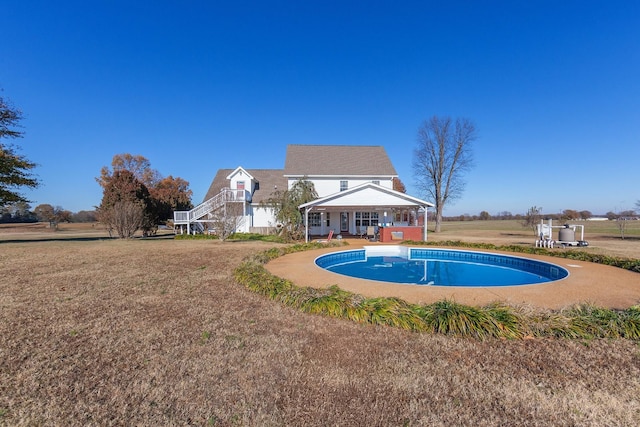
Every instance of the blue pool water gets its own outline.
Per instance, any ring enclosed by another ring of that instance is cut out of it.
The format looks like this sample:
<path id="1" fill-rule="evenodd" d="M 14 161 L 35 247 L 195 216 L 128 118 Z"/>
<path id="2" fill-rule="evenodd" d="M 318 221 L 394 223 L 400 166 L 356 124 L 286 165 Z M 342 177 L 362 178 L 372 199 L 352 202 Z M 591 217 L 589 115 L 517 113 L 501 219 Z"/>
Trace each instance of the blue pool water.
<path id="1" fill-rule="evenodd" d="M 413 248 L 399 246 L 378 246 L 355 250 L 336 252 L 318 257 L 315 261 L 318 266 L 332 272 L 344 275 L 371 280 L 420 285 L 478 287 L 526 285 L 544 283 L 562 279 L 568 276 L 569 272 L 560 266 L 537 260 L 491 253 L 454 250 Z"/>

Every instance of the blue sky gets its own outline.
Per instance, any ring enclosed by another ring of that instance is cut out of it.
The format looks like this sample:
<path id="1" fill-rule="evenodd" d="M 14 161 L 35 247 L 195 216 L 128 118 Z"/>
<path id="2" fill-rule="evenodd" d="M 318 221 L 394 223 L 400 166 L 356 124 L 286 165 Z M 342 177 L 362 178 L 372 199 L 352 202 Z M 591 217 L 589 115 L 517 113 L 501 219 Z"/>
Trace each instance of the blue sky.
<path id="1" fill-rule="evenodd" d="M 223 2 L 213 1 L 22 1 L 3 1 L 3 41 L 0 47 L 0 86 L 2 95 L 23 111 L 25 137 L 18 141 L 26 157 L 37 163 L 42 188 L 23 192 L 35 205 L 46 202 L 72 211 L 89 210 L 100 203 L 102 191 L 94 179 L 116 153 L 145 155 L 160 173 L 189 180 L 196 204 L 202 200 L 218 168 L 283 168 L 286 144 L 383 145 L 411 195 L 417 196 L 411 164 L 418 126 L 430 116 L 465 117 L 476 123 L 479 138 L 474 145 L 475 168 L 466 176 L 467 186 L 462 198 L 445 208 L 445 215 L 509 212 L 522 213 L 535 204 L 550 214 L 566 209 L 589 210 L 596 214 L 633 208 L 640 195 L 640 3 L 635 1 L 322 1 Z"/>

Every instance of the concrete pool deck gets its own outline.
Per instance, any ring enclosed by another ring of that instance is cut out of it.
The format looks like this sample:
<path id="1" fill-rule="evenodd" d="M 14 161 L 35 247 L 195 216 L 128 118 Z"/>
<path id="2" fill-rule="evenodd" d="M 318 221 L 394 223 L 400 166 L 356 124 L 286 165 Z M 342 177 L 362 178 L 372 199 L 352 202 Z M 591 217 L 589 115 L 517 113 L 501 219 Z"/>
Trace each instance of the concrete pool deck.
<path id="1" fill-rule="evenodd" d="M 337 285 L 342 289 L 369 297 L 397 297 L 411 303 L 426 304 L 445 299 L 468 305 L 482 306 L 494 302 L 502 302 L 512 305 L 528 305 L 541 308 L 560 309 L 576 304 L 588 302 L 600 307 L 624 309 L 640 303 L 640 274 L 613 267 L 555 257 L 528 255 L 495 251 L 485 251 L 527 258 L 537 259 L 564 267 L 570 272 L 569 277 L 555 282 L 533 285 L 479 288 L 405 285 L 354 278 L 341 275 L 327 271 L 315 265 L 314 260 L 320 255 L 332 252 L 359 249 L 366 245 L 383 245 L 379 243 L 372 243 L 358 239 L 348 239 L 349 246 L 324 248 L 296 253 L 277 258 L 266 265 L 267 270 L 276 276 L 290 280 L 297 285 L 321 288 Z M 474 249 L 460 248 L 465 250 L 474 251 Z"/>

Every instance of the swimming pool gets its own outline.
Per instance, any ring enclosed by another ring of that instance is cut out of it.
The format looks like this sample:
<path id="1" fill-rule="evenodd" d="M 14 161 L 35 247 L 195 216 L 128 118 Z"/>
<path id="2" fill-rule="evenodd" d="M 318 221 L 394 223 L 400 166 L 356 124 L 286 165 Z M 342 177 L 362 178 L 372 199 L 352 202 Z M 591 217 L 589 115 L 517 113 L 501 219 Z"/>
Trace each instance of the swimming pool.
<path id="1" fill-rule="evenodd" d="M 459 250 L 414 248 L 399 246 L 365 246 L 363 249 L 335 252 L 318 257 L 315 261 L 317 266 L 338 274 L 359 278 L 379 281 L 428 286 L 453 286 L 470 287 L 515 286 L 545 283 L 565 278 L 570 274 L 567 270 L 552 263 L 531 259 L 492 253 Z"/>

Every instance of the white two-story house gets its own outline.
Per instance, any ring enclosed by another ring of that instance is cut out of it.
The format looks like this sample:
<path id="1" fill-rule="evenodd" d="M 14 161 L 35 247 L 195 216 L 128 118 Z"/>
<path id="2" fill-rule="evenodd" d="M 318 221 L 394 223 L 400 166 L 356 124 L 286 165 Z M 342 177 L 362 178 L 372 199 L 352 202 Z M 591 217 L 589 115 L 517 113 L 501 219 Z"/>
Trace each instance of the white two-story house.
<path id="1" fill-rule="evenodd" d="M 202 204 L 187 212 L 175 212 L 174 221 L 177 226 L 185 225 L 188 231 L 195 229 L 199 223 L 206 223 L 208 214 L 229 202 L 242 204 L 243 220 L 238 223 L 239 232 L 267 232 L 278 226 L 271 208 L 263 203 L 277 190 L 289 189 L 297 180 L 305 179 L 313 183 L 319 198 L 300 207 L 304 212 L 308 236 L 327 236 L 332 230 L 334 235 L 364 235 L 368 226 L 382 227 L 386 226 L 403 227 L 418 226 L 418 216 L 424 215 L 425 220 L 420 222 L 425 225 L 427 210 L 432 204 L 392 189 L 397 174 L 383 146 L 305 145 L 288 145 L 283 169 L 251 169 L 240 166 L 234 169 L 220 169 L 215 176 Z M 426 239 L 426 227 L 421 235 Z"/>

